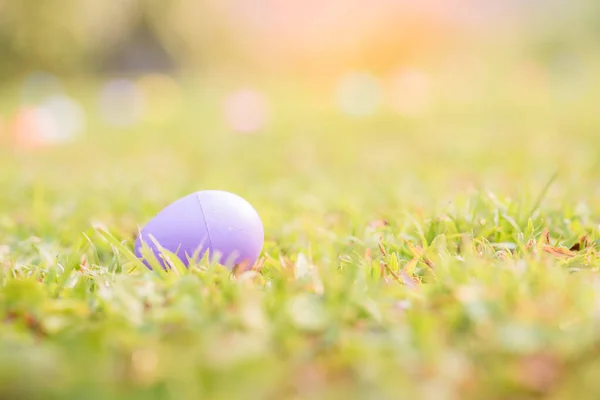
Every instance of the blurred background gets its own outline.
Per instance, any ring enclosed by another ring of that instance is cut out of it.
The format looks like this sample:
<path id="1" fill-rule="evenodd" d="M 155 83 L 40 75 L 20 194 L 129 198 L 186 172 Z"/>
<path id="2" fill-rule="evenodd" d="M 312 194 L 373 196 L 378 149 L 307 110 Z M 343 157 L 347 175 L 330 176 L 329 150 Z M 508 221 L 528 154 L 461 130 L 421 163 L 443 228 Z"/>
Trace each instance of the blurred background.
<path id="1" fill-rule="evenodd" d="M 567 60 L 576 65 L 582 53 L 598 44 L 598 7 L 596 1 L 538 0 L 429 0 L 417 2 L 402 0 L 376 0 L 369 2 L 355 0 L 309 1 L 239 0 L 171 0 L 163 1 L 141 0 L 119 0 L 105 6 L 91 0 L 59 0 L 47 5 L 31 0 L 0 2 L 0 26 L 3 78 L 40 71 L 59 75 L 172 73 L 227 73 L 246 78 L 257 75 L 274 74 L 326 81 L 352 69 L 362 69 L 381 76 L 389 75 L 408 65 L 423 63 L 460 69 L 460 61 L 468 63 L 464 68 L 475 68 L 475 61 L 448 57 L 475 44 L 488 49 L 482 56 L 511 48 L 529 55 L 530 68 L 563 67 Z"/>
<path id="2" fill-rule="evenodd" d="M 30 317 L 22 329 L 4 322 L 0 347 L 0 398 L 21 399 L 63 393 L 61 385 L 76 386 L 75 398 L 117 398 L 125 387 L 145 387 L 136 398 L 150 399 L 167 392 L 194 399 L 193 393 L 220 393 L 219 399 L 271 392 L 272 382 L 308 394 L 336 388 L 355 396 L 378 381 L 391 391 L 409 382 L 447 399 L 480 364 L 497 378 L 474 377 L 485 389 L 498 382 L 510 389 L 530 380 L 528 399 L 558 385 L 584 391 L 597 382 L 595 288 L 564 280 L 565 273 L 540 261 L 540 269 L 528 268 L 530 258 L 509 252 L 548 228 L 553 243 L 573 245 L 585 233 L 598 240 L 600 205 L 600 0 L 0 0 L 0 274 L 19 277 L 3 303 L 25 310 L 32 303 L 41 314 L 40 324 Z M 161 280 L 119 273 L 125 254 L 100 238 L 92 227 L 104 227 L 132 248 L 139 228 L 175 199 L 204 188 L 228 190 L 246 198 L 257 210 L 265 226 L 265 297 L 258 279 L 229 285 L 216 274 L 199 275 L 201 280 Z M 467 235 L 485 244 L 480 266 L 467 274 L 449 272 L 415 303 L 415 313 L 404 315 L 404 285 L 385 285 L 373 292 L 367 282 L 380 276 L 377 253 L 382 233 L 397 264 L 419 259 L 410 247 L 429 245 L 444 232 L 439 249 L 453 255 Z M 298 292 L 323 292 L 322 275 L 329 309 L 312 300 L 293 305 L 294 325 L 279 313 Z M 591 247 L 564 264 L 565 272 L 590 270 L 596 260 Z M 46 289 L 29 286 L 44 273 Z M 332 330 L 320 335 L 332 309 Z M 510 354 L 535 355 L 522 364 Z M 78 269 L 76 276 L 58 271 Z"/>
<path id="3" fill-rule="evenodd" d="M 559 170 L 571 180 L 597 177 L 600 85 L 600 6 L 597 0 L 370 0 L 291 1 L 257 0 L 119 0 L 108 2 L 89 0 L 0 0 L 0 125 L 2 176 L 6 199 L 14 208 L 23 203 L 23 195 L 10 196 L 36 181 L 46 194 L 83 200 L 94 193 L 111 201 L 93 203 L 99 216 L 119 201 L 114 193 L 135 193 L 155 206 L 192 190 L 214 187 L 237 191 L 248 197 L 288 204 L 292 193 L 310 192 L 322 199 L 365 199 L 368 188 L 388 187 L 391 196 L 432 192 L 450 195 L 481 184 L 500 190 L 544 185 L 553 171 Z M 388 199 L 380 194 L 370 200 Z"/>

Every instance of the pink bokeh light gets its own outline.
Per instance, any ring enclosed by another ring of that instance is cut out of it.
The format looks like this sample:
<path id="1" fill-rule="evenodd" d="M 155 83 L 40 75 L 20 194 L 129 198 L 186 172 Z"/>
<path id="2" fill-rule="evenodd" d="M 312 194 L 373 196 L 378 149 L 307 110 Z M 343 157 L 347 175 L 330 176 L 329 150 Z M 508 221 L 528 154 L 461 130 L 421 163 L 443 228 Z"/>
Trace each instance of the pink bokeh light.
<path id="1" fill-rule="evenodd" d="M 403 68 L 395 73 L 392 77 L 389 84 L 389 95 L 390 107 L 396 112 L 405 116 L 416 116 L 425 112 L 431 105 L 432 99 L 430 78 L 426 72 L 415 68 Z"/>
<path id="2" fill-rule="evenodd" d="M 225 118 L 227 125 L 237 133 L 253 133 L 263 128 L 269 120 L 269 106 L 267 100 L 263 94 L 255 90 L 248 88 L 244 88 L 229 94 L 225 100 L 224 106 Z"/>

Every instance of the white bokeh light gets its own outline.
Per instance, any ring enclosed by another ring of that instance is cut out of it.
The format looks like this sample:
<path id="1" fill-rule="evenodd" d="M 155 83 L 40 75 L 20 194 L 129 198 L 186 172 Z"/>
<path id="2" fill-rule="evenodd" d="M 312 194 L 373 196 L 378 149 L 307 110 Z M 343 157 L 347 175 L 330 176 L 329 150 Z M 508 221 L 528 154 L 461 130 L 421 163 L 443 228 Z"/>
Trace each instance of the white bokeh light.
<path id="1" fill-rule="evenodd" d="M 101 115 L 108 124 L 119 127 L 127 127 L 138 123 L 142 115 L 144 107 L 144 100 L 143 93 L 133 81 L 121 78 L 108 81 L 101 89 L 99 96 L 99 110 Z"/>

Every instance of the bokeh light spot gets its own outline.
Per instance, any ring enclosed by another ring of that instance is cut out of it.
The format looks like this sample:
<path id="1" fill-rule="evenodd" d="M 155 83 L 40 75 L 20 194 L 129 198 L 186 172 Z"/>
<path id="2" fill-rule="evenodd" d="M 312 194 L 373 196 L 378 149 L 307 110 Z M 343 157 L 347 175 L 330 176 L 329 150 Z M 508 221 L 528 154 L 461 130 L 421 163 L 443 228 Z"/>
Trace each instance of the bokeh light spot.
<path id="1" fill-rule="evenodd" d="M 139 122 L 141 118 L 144 109 L 145 101 L 143 94 L 135 82 L 124 78 L 109 80 L 101 89 L 99 96 L 99 110 L 101 115 L 108 124 L 117 127 L 129 127 Z"/>
<path id="2" fill-rule="evenodd" d="M 416 116 L 425 112 L 431 106 L 431 87 L 429 77 L 425 72 L 417 69 L 402 69 L 393 76 L 390 83 L 390 106 L 394 111 L 407 116 Z"/>
<path id="3" fill-rule="evenodd" d="M 267 100 L 263 94 L 253 89 L 244 88 L 236 91 L 228 95 L 225 101 L 224 108 L 226 123 L 231 129 L 238 133 L 253 133 L 263 128 L 267 123 L 269 116 L 269 106 Z"/>
<path id="4" fill-rule="evenodd" d="M 85 112 L 78 102 L 65 95 L 56 95 L 47 98 L 42 102 L 33 106 L 24 106 L 19 108 L 11 120 L 8 134 L 17 148 L 32 148 L 64 144 L 72 141 L 83 132 L 85 124 Z"/>

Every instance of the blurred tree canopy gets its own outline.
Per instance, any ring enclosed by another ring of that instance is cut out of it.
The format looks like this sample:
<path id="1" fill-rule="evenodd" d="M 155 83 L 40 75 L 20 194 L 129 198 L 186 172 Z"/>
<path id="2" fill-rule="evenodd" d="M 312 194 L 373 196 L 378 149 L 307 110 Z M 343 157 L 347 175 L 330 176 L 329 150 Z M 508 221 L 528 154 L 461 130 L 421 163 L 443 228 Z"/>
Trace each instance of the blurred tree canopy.
<path id="1" fill-rule="evenodd" d="M 27 0 L 0 0 L 0 73 L 5 77 L 31 70 L 42 70 L 62 74 L 85 72 L 99 72 L 117 69 L 127 71 L 148 68 L 166 69 L 180 67 L 201 65 L 206 56 L 215 60 L 234 47 L 225 39 L 226 23 L 212 3 L 181 0 L 154 1 L 130 0 L 119 0 L 104 2 L 93 0 L 55 0 L 49 1 Z"/>
<path id="2" fill-rule="evenodd" d="M 237 60 L 240 64 L 251 63 L 260 54 L 273 65 L 280 61 L 269 57 L 273 54 L 287 54 L 289 64 L 302 65 L 293 52 L 302 53 L 305 58 L 317 59 L 329 56 L 334 60 L 340 56 L 323 48 L 324 43 L 333 48 L 344 48 L 372 61 L 368 51 L 378 52 L 384 60 L 407 46 L 407 42 L 413 41 L 413 48 L 420 49 L 430 44 L 422 39 L 431 28 L 426 24 L 413 31 L 406 31 L 409 22 L 416 19 L 409 13 L 402 20 L 387 16 L 380 21 L 361 21 L 365 14 L 359 7 L 375 8 L 381 5 L 403 4 L 409 11 L 416 6 L 400 1 L 351 2 L 336 1 L 331 3 L 309 2 L 312 8 L 301 9 L 304 2 L 278 2 L 270 0 L 117 0 L 108 1 L 87 0 L 0 0 L 0 79 L 32 70 L 42 70 L 62 74 L 114 71 L 130 71 L 147 68 L 160 69 L 201 68 Z M 600 40 L 600 14 L 598 0 L 582 0 L 575 2 L 556 0 L 546 2 L 523 0 L 522 4 L 532 5 L 528 19 L 516 30 L 517 42 L 548 48 L 553 43 L 560 47 L 586 44 L 596 47 Z M 468 8 L 488 1 L 464 1 L 445 3 L 444 13 L 460 15 L 459 3 Z M 280 37 L 293 30 L 303 32 L 306 43 L 289 45 Z M 304 14 L 295 25 L 270 11 L 276 7 L 287 7 L 291 3 L 285 18 L 293 18 L 301 10 Z M 349 17 L 346 25 L 333 25 L 333 29 L 318 31 L 324 21 L 330 22 Z M 423 2 L 430 5 L 432 17 L 441 15 L 434 0 Z M 373 30 L 362 37 L 356 34 L 363 22 Z M 311 49 L 320 46 L 320 50 Z"/>
<path id="3" fill-rule="evenodd" d="M 30 68 L 54 71 L 72 71 L 93 66 L 106 50 L 128 33 L 136 16 L 137 10 L 135 0 L 122 0 L 111 2 L 100 2 L 93 0 L 80 0 L 76 1 L 64 0 L 43 1 L 31 0 L 0 0 L 0 50 L 1 56 L 0 67 L 6 72 L 17 72 Z"/>

